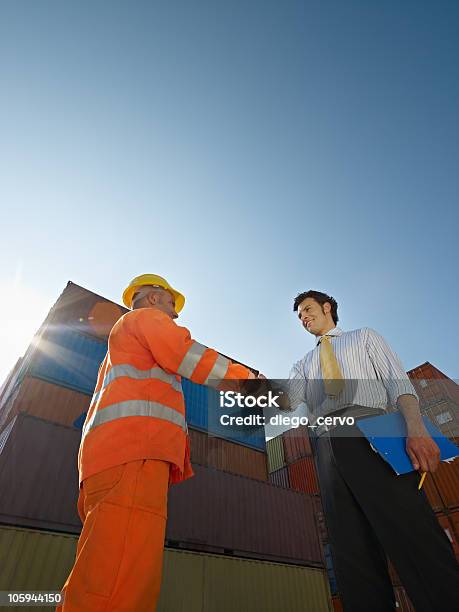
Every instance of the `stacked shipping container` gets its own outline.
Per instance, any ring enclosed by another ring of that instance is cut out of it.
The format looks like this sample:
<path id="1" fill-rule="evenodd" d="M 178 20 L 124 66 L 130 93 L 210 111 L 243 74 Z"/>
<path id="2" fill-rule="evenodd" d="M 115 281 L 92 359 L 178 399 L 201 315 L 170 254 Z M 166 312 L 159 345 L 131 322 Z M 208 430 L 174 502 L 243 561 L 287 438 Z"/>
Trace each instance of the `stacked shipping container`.
<path id="1" fill-rule="evenodd" d="M 408 372 L 419 397 L 421 412 L 428 417 L 444 435 L 459 446 L 459 386 L 436 367 L 427 362 Z M 452 544 L 459 561 L 459 459 L 451 463 L 441 463 L 437 471 L 426 476 L 423 489 L 441 525 Z"/>
<path id="2" fill-rule="evenodd" d="M 272 483 L 306 493 L 313 504 L 316 524 L 322 548 L 322 553 L 327 571 L 331 593 L 336 596 L 337 592 L 336 578 L 334 574 L 330 549 L 328 542 L 328 538 L 320 496 L 319 482 L 314 459 L 312 446 L 308 427 L 301 426 L 285 432 L 281 435 L 271 439 L 267 444 L 268 463 L 270 471 L 269 478 Z"/>
<path id="3" fill-rule="evenodd" d="M 263 610 L 275 609 L 276 597 L 289 602 L 289 610 L 330 610 L 331 605 L 314 517 L 314 506 L 309 496 L 268 484 L 264 431 L 256 428 L 235 431 L 223 429 L 210 412 L 216 402 L 207 389 L 183 380 L 195 478 L 171 488 L 166 542 L 171 548 L 166 555 L 165 574 L 160 609 L 179 610 L 180 592 L 170 586 L 178 580 L 177 567 L 182 567 L 187 574 L 180 573 L 180 583 L 193 582 L 196 599 L 191 610 L 233 609 L 234 601 L 242 609 L 258 609 L 247 602 L 259 599 Z M 74 540 L 82 527 L 76 512 L 78 487 L 76 466 L 80 432 L 73 424 L 81 421 L 89 404 L 99 365 L 105 354 L 110 329 L 125 309 L 70 282 L 38 332 L 34 341 L 3 387 L 0 405 L 0 488 L 8 493 L 0 499 L 0 541 L 15 541 L 19 555 L 17 563 L 0 566 L 0 588 L 27 588 L 23 571 L 34 578 L 41 589 L 60 589 L 71 562 Z M 53 548 L 52 561 L 66 567 L 63 572 L 32 566 L 39 560 L 27 551 L 35 550 L 33 542 Z M 188 592 L 182 603 L 190 610 Z M 242 577 L 251 574 L 253 582 Z M 11 574 L 11 567 L 17 567 L 16 574 Z M 231 577 L 223 584 L 224 574 Z"/>
<path id="4" fill-rule="evenodd" d="M 434 366 L 428 362 L 408 371 L 408 375 L 411 379 L 420 400 L 421 412 L 430 418 L 433 423 L 441 430 L 444 435 L 452 439 L 459 438 L 459 385 Z"/>
<path id="5" fill-rule="evenodd" d="M 165 549 L 162 584 L 158 612 L 233 612 L 237 610 L 255 612 L 297 612 L 316 612 L 330 609 L 326 580 L 322 570 L 225 556 Z M 77 536 L 54 532 L 44 532 L 14 527 L 0 526 L 0 590 L 41 590 L 45 584 L 47 590 L 59 590 L 68 575 L 74 560 Z"/>

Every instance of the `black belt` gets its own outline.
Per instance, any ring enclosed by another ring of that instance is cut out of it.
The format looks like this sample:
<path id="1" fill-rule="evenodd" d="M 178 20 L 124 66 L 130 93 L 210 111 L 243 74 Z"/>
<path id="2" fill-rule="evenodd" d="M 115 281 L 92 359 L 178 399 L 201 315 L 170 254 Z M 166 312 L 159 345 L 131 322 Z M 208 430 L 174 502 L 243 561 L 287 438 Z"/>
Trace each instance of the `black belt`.
<path id="1" fill-rule="evenodd" d="M 386 410 L 379 408 L 374 408 L 362 406 L 352 405 L 322 416 L 325 417 L 336 417 L 343 416 L 354 417 L 354 419 L 358 419 L 367 417 L 378 416 L 386 414 Z M 339 426 L 339 424 L 331 425 L 322 424 L 316 427 L 314 431 L 316 436 L 321 436 Z"/>

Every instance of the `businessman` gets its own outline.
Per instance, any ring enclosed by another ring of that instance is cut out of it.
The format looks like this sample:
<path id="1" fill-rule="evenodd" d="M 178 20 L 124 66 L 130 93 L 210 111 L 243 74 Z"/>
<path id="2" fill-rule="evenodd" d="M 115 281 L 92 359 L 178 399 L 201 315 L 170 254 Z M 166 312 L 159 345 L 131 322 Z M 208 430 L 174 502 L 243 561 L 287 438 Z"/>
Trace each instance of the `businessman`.
<path id="1" fill-rule="evenodd" d="M 421 418 L 417 396 L 398 358 L 379 334 L 368 328 L 343 332 L 338 326 L 338 305 L 335 299 L 321 292 L 311 290 L 300 294 L 295 298 L 293 307 L 303 327 L 316 338 L 316 347 L 292 367 L 289 384 L 292 409 L 304 402 L 311 423 L 321 415 L 352 416 L 357 420 L 399 409 L 405 418 L 407 430 L 406 449 L 413 465 L 413 472 L 400 476 L 373 450 L 356 425 L 332 427 L 321 425 L 315 429 L 314 445 L 322 498 L 337 581 L 345 612 L 387 612 L 395 610 L 394 593 L 388 573 L 386 556 L 390 557 L 417 612 L 451 612 L 459 610 L 459 570 L 450 542 L 438 522 L 422 491 L 418 490 L 419 472 L 436 471 L 440 456 L 438 447 L 427 431 Z"/>

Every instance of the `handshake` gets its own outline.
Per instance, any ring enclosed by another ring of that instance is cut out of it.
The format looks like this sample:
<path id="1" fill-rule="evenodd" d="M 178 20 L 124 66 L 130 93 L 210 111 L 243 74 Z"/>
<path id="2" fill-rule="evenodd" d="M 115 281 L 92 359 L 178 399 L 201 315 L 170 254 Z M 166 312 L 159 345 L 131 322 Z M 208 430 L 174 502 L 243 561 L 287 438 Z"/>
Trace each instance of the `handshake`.
<path id="1" fill-rule="evenodd" d="M 235 380 L 227 379 L 221 382 L 218 386 L 218 390 L 227 397 L 231 395 L 240 407 L 244 407 L 257 406 L 263 408 L 269 408 L 289 412 L 295 410 L 291 404 L 286 384 L 289 381 L 268 379 L 261 373 L 255 374 L 251 371 L 249 377 L 245 380 Z"/>

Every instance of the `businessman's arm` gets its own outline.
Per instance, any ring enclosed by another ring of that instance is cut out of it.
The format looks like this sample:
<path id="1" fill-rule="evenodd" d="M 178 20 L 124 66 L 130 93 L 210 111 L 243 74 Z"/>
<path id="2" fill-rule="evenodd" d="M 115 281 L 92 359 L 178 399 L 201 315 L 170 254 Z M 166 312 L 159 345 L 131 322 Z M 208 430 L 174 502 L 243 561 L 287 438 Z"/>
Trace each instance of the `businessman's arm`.
<path id="1" fill-rule="evenodd" d="M 406 420 L 407 431 L 406 449 L 415 470 L 436 471 L 440 458 L 440 450 L 426 429 L 421 417 L 418 398 L 412 384 L 407 375 L 399 358 L 392 350 L 383 337 L 373 330 L 366 329 L 366 348 L 376 370 L 386 389 L 391 404 L 398 407 Z"/>
<path id="2" fill-rule="evenodd" d="M 411 460 L 415 470 L 420 470 L 424 472 L 434 472 L 438 467 L 440 460 L 440 451 L 437 445 L 428 432 L 421 417 L 417 398 L 410 394 L 400 395 L 397 404 L 405 419 L 407 427 L 407 433 L 406 450 Z"/>

